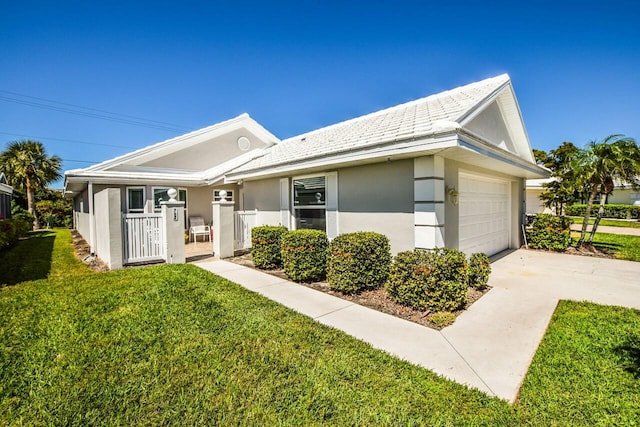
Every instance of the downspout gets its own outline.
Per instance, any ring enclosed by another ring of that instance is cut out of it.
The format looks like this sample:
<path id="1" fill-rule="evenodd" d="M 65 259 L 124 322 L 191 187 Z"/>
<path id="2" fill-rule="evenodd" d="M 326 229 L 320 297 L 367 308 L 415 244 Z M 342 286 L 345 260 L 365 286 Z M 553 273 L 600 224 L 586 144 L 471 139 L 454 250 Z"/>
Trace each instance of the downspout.
<path id="1" fill-rule="evenodd" d="M 95 226 L 94 205 L 93 186 L 93 182 L 89 180 L 88 185 L 88 194 L 89 216 L 89 229 L 90 227 L 89 236 L 89 241 L 91 255 L 95 253 Z"/>

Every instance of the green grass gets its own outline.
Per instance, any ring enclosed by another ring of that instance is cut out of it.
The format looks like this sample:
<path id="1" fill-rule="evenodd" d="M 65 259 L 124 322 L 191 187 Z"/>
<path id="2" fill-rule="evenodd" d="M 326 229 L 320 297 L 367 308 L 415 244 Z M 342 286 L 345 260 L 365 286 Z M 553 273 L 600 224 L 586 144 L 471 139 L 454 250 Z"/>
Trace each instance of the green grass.
<path id="1" fill-rule="evenodd" d="M 640 311 L 616 307 L 609 307 L 586 303 L 561 301 L 553 316 L 548 330 L 534 358 L 523 386 L 518 403 L 523 411 L 541 425 L 564 424 L 561 420 L 573 425 L 638 425 L 640 421 Z"/>
<path id="2" fill-rule="evenodd" d="M 513 406 L 437 376 L 431 372 L 389 356 L 341 332 L 322 325 L 221 278 L 190 265 L 167 265 L 93 274 L 73 257 L 68 230 L 56 230 L 48 278 L 14 284 L 0 289 L 0 424 L 75 425 L 372 425 L 558 425 L 632 421 L 638 412 L 638 380 L 631 383 L 625 375 L 638 375 L 638 355 L 631 336 L 639 334 L 638 311 L 585 305 L 584 319 L 560 310 L 554 318 L 554 325 L 576 325 L 574 336 L 567 340 L 564 328 L 555 327 L 549 332 L 527 378 L 520 401 Z M 574 354 L 577 344 L 589 354 L 576 370 L 572 364 L 557 364 L 558 353 Z M 617 339 L 601 350 L 600 339 L 623 330 L 626 338 Z M 30 240 L 45 239 L 49 235 L 36 235 Z M 601 313 L 590 322 L 590 312 Z M 0 276 L 8 265 L 0 263 Z M 582 401 L 582 395 L 599 397 Z M 599 332 L 586 328 L 589 322 Z M 19 245 L 36 244 L 26 240 Z M 584 411 L 589 416 L 575 417 Z"/>
<path id="3" fill-rule="evenodd" d="M 607 219 L 605 218 L 600 221 L 599 225 L 606 226 L 620 227 L 635 228 L 640 228 L 640 221 L 626 221 L 614 219 Z M 582 225 L 583 221 L 583 217 L 571 217 L 574 224 Z M 595 218 L 589 218 L 589 224 L 594 224 Z"/>
<path id="4" fill-rule="evenodd" d="M 625 260 L 640 262 L 640 236 L 622 235 L 596 232 L 593 242 L 593 245 L 597 248 L 614 254 L 615 258 Z M 572 232 L 573 243 L 576 244 L 580 235 L 579 232 Z"/>

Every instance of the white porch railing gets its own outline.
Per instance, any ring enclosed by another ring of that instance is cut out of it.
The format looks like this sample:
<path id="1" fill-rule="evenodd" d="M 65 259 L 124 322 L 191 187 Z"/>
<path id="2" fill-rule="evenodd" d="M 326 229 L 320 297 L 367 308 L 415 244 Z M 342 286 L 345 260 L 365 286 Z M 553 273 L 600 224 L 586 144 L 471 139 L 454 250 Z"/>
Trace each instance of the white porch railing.
<path id="1" fill-rule="evenodd" d="M 257 210 L 253 210 L 249 211 L 235 211 L 234 214 L 235 223 L 234 230 L 234 250 L 240 250 L 251 248 L 251 232 L 257 223 Z"/>
<path id="2" fill-rule="evenodd" d="M 138 262 L 157 260 L 163 260 L 165 257 L 165 238 L 162 225 L 162 214 L 158 213 L 141 213 L 137 214 L 123 214 L 124 264 Z"/>

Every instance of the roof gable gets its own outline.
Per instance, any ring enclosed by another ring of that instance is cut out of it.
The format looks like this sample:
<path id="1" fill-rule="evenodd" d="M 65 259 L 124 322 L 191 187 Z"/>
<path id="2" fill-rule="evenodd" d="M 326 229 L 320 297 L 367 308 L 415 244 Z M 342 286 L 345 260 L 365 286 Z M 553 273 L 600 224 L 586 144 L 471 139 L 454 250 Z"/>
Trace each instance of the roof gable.
<path id="1" fill-rule="evenodd" d="M 8 182 L 4 173 L 0 172 L 0 184 L 7 184 L 8 186 Z"/>
<path id="2" fill-rule="evenodd" d="M 87 172 L 93 171 L 124 170 L 139 166 L 192 170 L 203 170 L 217 166 L 238 155 L 208 156 L 208 165 L 204 166 L 193 167 L 193 163 L 200 161 L 192 157 L 207 152 L 214 153 L 221 150 L 220 143 L 231 141 L 229 135 L 237 134 L 237 138 L 231 143 L 241 145 L 239 139 L 242 135 L 249 139 L 249 149 L 265 148 L 278 143 L 278 139 L 254 120 L 246 113 L 232 119 L 170 139 L 149 146 L 84 169 Z M 181 154 L 186 151 L 191 151 L 191 160 L 189 153 Z M 227 146 L 224 151 L 229 151 Z"/>

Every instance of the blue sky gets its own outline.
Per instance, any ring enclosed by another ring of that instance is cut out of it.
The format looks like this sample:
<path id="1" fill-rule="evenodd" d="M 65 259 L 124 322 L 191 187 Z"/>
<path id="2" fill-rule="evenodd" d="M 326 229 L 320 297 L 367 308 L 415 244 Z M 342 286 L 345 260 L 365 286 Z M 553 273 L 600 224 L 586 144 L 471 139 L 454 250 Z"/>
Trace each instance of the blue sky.
<path id="1" fill-rule="evenodd" d="M 549 150 L 568 140 L 580 145 L 616 132 L 640 139 L 640 2 L 611 0 L 607 2 L 541 1 L 522 2 L 338 1 L 213 2 L 179 1 L 0 1 L 0 147 L 13 140 L 34 137 L 44 143 L 49 154 L 61 156 L 65 170 L 85 166 L 246 112 L 277 136 L 283 138 L 505 72 L 512 78 L 532 147 Z M 77 106 L 153 120 L 172 129 L 158 129 L 87 116 L 107 114 Z M 69 114 L 61 109 L 80 110 L 85 115 Z"/>

